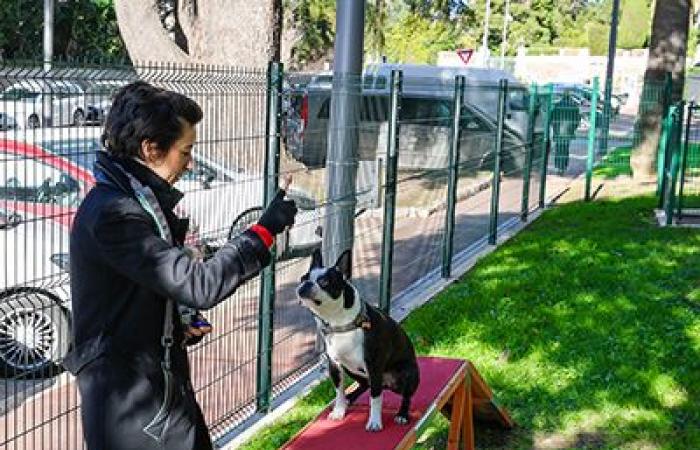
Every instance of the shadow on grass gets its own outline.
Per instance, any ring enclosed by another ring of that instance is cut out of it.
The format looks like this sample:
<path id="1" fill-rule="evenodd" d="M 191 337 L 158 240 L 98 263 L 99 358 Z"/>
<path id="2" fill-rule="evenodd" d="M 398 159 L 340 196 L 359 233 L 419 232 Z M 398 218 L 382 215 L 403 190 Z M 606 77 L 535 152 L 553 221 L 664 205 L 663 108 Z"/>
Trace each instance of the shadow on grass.
<path id="1" fill-rule="evenodd" d="M 529 448 L 534 447 L 551 448 L 638 448 L 642 443 L 673 448 L 700 448 L 700 407 L 692 400 L 700 397 L 700 320 L 695 300 L 688 297 L 700 280 L 700 234 L 696 231 L 655 228 L 650 214 L 655 202 L 652 198 L 570 205 L 552 211 L 497 252 L 482 260 L 473 271 L 407 320 L 406 327 L 420 352 L 471 358 L 520 426 L 503 445 L 502 436 L 477 433 L 480 448 Z M 444 424 L 435 426 L 440 430 L 420 448 L 440 448 L 434 444 L 445 436 Z"/>

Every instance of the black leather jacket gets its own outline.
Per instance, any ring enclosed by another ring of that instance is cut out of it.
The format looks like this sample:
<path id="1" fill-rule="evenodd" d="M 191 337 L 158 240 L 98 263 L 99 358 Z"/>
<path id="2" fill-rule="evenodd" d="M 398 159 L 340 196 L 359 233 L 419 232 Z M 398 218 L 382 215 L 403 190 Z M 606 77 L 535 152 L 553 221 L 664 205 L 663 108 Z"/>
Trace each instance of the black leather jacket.
<path id="1" fill-rule="evenodd" d="M 270 260 L 270 252 L 256 233 L 247 231 L 224 244 L 206 261 L 193 259 L 181 246 L 187 230 L 187 222 L 177 218 L 172 210 L 183 195 L 137 161 L 118 159 L 100 151 L 95 172 L 97 183 L 80 206 L 71 231 L 70 254 L 73 348 L 64 365 L 77 375 L 82 399 L 83 422 L 88 448 L 157 448 L 164 443 L 153 442 L 140 430 L 162 403 L 163 388 L 160 364 L 162 353 L 161 338 L 167 298 L 196 309 L 205 310 L 228 298 L 241 284 L 255 276 Z M 176 313 L 175 321 L 172 369 L 180 389 L 167 388 L 176 395 L 168 432 L 163 435 L 171 443 L 164 448 L 202 448 L 201 439 L 206 430 L 191 389 L 186 351 L 181 344 L 185 336 Z M 169 243 L 161 238 L 155 221 L 140 205 L 122 168 L 152 189 L 164 213 L 176 244 Z M 119 410 L 130 419 L 121 424 Z"/>

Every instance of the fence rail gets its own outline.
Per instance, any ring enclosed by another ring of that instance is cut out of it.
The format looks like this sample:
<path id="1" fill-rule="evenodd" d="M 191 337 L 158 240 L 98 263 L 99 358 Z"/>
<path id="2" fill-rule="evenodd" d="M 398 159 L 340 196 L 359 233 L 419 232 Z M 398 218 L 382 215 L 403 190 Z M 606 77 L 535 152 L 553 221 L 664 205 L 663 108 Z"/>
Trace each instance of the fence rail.
<path id="1" fill-rule="evenodd" d="M 0 210 L 0 312 L 0 449 L 50 448 L 54 450 L 83 448 L 75 380 L 61 370 L 61 359 L 70 346 L 70 301 L 68 263 L 68 237 L 72 218 L 85 193 L 95 184 L 91 166 L 100 147 L 101 129 L 116 89 L 138 79 L 188 95 L 200 104 L 205 116 L 199 127 L 194 170 L 176 185 L 186 193 L 177 213 L 191 218 L 190 245 L 223 242 L 256 221 L 283 176 L 294 177 L 290 194 L 301 209 L 295 226 L 277 242 L 275 264 L 206 315 L 216 330 L 189 353 L 195 389 L 213 436 L 219 437 L 257 411 L 266 412 L 274 399 L 320 359 L 313 317 L 296 301 L 295 286 L 307 269 L 309 252 L 321 245 L 322 224 L 333 217 L 332 202 L 355 200 L 353 278 L 363 297 L 389 311 L 392 299 L 435 271 L 449 278 L 452 260 L 485 238 L 496 244 L 501 226 L 527 217 L 578 176 L 610 163 L 619 152 L 618 126 L 614 120 L 608 149 L 599 149 L 598 110 L 581 104 L 585 94 L 565 91 L 554 85 L 477 84 L 460 79 L 438 82 L 430 78 L 406 78 L 396 71 L 389 80 L 361 78 L 352 119 L 359 152 L 351 162 L 358 172 L 354 197 L 328 200 L 326 154 L 331 111 L 331 82 L 326 75 L 285 73 L 281 64 L 271 64 L 267 71 L 205 65 L 139 64 L 132 66 L 57 66 L 46 72 L 41 65 L 6 63 L 0 67 Z M 683 154 L 680 181 L 691 193 L 697 148 L 692 142 Z"/>

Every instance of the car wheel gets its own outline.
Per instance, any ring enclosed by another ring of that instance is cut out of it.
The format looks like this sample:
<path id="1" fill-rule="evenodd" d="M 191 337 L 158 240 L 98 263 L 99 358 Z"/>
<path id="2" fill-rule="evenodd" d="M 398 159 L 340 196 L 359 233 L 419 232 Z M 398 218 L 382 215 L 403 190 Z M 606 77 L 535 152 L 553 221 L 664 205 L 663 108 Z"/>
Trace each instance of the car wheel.
<path id="1" fill-rule="evenodd" d="M 229 230 L 228 238 L 229 240 L 237 236 L 257 222 L 262 215 L 263 211 L 263 207 L 255 207 L 247 210 L 240 214 L 233 222 Z M 283 258 L 287 251 L 288 245 L 288 230 L 276 237 L 277 260 Z"/>
<path id="2" fill-rule="evenodd" d="M 6 293 L 0 301 L 0 371 L 3 376 L 11 377 L 29 374 L 38 374 L 48 376 L 58 373 L 61 369 L 59 362 L 64 358 L 70 346 L 70 323 L 67 311 L 58 304 L 59 299 L 47 293 L 38 290 L 28 289 Z"/>
<path id="3" fill-rule="evenodd" d="M 76 126 L 81 126 L 85 125 L 86 121 L 86 117 L 84 111 L 81 109 L 77 109 L 73 114 L 73 124 Z"/>
<path id="4" fill-rule="evenodd" d="M 32 115 L 28 118 L 27 123 L 27 127 L 31 129 L 35 129 L 40 127 L 41 123 L 39 117 L 36 115 Z"/>

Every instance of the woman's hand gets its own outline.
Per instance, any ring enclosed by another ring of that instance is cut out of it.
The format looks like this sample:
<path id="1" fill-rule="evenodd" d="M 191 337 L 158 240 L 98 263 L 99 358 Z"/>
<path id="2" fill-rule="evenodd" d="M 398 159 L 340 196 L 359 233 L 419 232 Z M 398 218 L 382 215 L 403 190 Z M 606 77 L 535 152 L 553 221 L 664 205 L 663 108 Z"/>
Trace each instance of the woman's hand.
<path id="1" fill-rule="evenodd" d="M 210 323 L 200 315 L 197 315 L 195 319 L 186 327 L 184 331 L 185 338 L 184 345 L 192 345 L 198 343 L 205 335 L 210 333 L 213 329 Z"/>

